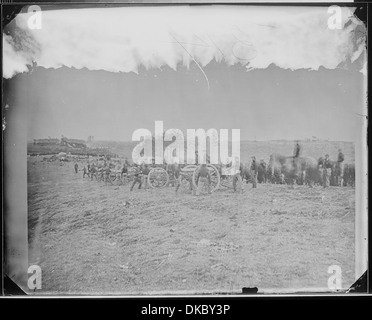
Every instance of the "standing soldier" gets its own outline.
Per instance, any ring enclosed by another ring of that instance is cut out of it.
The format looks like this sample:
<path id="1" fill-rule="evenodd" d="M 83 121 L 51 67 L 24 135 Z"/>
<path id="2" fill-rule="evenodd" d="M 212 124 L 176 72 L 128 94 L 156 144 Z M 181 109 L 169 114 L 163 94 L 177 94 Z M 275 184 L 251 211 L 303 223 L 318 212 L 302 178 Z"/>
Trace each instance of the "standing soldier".
<path id="1" fill-rule="evenodd" d="M 242 179 L 242 175 L 244 172 L 244 168 L 242 163 L 240 162 L 238 157 L 235 157 L 235 161 L 234 161 L 232 169 L 233 171 L 233 189 L 235 193 L 237 188 L 237 184 L 240 191 L 242 194 L 244 191 L 243 183 Z"/>
<path id="2" fill-rule="evenodd" d="M 143 168 L 142 169 L 142 180 L 144 184 L 144 188 L 147 189 L 148 185 L 148 175 L 150 171 L 150 170 L 147 164 L 144 164 Z"/>
<path id="3" fill-rule="evenodd" d="M 77 175 L 78 171 L 78 163 L 76 162 L 74 166 L 75 172 Z"/>
<path id="4" fill-rule="evenodd" d="M 91 170 L 91 166 L 89 162 L 88 161 L 87 168 L 87 172 L 88 178 Z"/>
<path id="5" fill-rule="evenodd" d="M 104 179 L 105 183 L 110 182 L 112 185 L 112 182 L 110 177 L 111 171 L 109 162 L 108 164 L 107 162 L 103 169 Z"/>
<path id="6" fill-rule="evenodd" d="M 93 176 L 95 176 L 97 170 L 96 169 L 95 163 L 93 163 L 90 167 L 90 174 L 91 180 L 93 180 Z"/>
<path id="7" fill-rule="evenodd" d="M 299 143 L 299 141 L 296 141 L 294 150 L 293 159 L 293 164 L 294 168 L 295 176 L 297 176 L 297 165 L 298 159 L 300 156 L 301 151 L 301 147 Z"/>
<path id="8" fill-rule="evenodd" d="M 225 177 L 230 174 L 230 172 L 232 165 L 232 161 L 229 160 L 229 158 L 227 158 L 225 163 L 221 165 L 221 178 L 223 179 L 227 178 Z"/>
<path id="9" fill-rule="evenodd" d="M 299 141 L 296 141 L 294 151 L 294 157 L 295 159 L 300 157 L 301 149 L 301 145 L 300 147 Z"/>
<path id="10" fill-rule="evenodd" d="M 259 182 L 267 183 L 267 165 L 263 158 L 262 160 L 261 158 L 258 168 L 258 172 L 259 170 L 260 175 L 258 175 Z M 261 182 L 260 180 L 261 178 Z"/>
<path id="11" fill-rule="evenodd" d="M 337 181 L 339 185 L 339 186 L 343 186 L 344 176 L 344 153 L 343 155 L 341 148 L 340 150 L 339 148 L 338 153 L 339 151 L 338 156 L 337 164 L 338 168 L 338 176 L 340 179 L 340 181 Z"/>
<path id="12" fill-rule="evenodd" d="M 179 167 L 176 161 L 175 163 L 169 164 L 167 165 L 166 170 L 169 176 L 169 180 L 168 185 L 176 186 L 176 191 L 178 190 L 177 186 L 179 181 Z"/>
<path id="13" fill-rule="evenodd" d="M 138 189 L 141 189 L 142 183 L 142 172 L 140 166 L 136 165 L 135 168 L 134 180 L 130 189 L 130 191 L 132 191 L 136 183 L 140 184 L 139 185 Z"/>
<path id="14" fill-rule="evenodd" d="M 121 171 L 120 178 L 123 181 L 124 185 L 127 181 L 128 175 L 128 168 L 127 163 L 128 162 L 124 161 Z"/>
<path id="15" fill-rule="evenodd" d="M 326 154 L 323 163 L 323 184 L 324 188 L 329 187 L 330 183 L 330 179 L 332 171 L 332 165 L 328 154 Z"/>
<path id="16" fill-rule="evenodd" d="M 175 168 L 175 165 L 173 164 L 167 164 L 166 167 L 166 172 L 167 172 L 169 176 L 169 180 L 168 185 L 170 185 L 174 186 L 175 180 L 174 172 Z"/>
<path id="17" fill-rule="evenodd" d="M 252 188 L 257 188 L 257 181 L 258 167 L 255 156 L 252 156 L 252 160 L 250 169 L 251 171 L 252 184 Z"/>
<path id="18" fill-rule="evenodd" d="M 211 178 L 206 164 L 202 164 L 200 168 L 196 179 L 196 183 L 197 187 L 196 193 L 197 197 L 206 185 L 209 194 L 211 193 L 210 188 Z"/>
<path id="19" fill-rule="evenodd" d="M 176 161 L 175 166 L 174 172 L 175 186 L 175 192 L 177 192 L 181 184 L 180 183 L 180 167 L 178 163 Z"/>
<path id="20" fill-rule="evenodd" d="M 87 172 L 87 170 L 86 166 L 84 166 L 83 171 L 83 177 L 84 179 L 86 174 L 87 175 L 89 176 Z"/>

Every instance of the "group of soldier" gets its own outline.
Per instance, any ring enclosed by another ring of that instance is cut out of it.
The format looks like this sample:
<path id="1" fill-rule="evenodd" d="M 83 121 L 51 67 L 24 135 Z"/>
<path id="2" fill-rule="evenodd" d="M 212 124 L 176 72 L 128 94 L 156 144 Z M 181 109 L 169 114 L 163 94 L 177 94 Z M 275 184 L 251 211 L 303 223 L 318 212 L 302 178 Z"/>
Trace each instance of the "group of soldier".
<path id="1" fill-rule="evenodd" d="M 111 166 L 109 161 L 105 160 L 102 166 L 98 166 L 94 161 L 92 164 L 88 163 L 83 169 L 83 178 L 88 177 L 92 180 L 99 173 L 103 175 L 103 180 L 108 181 L 110 177 L 111 171 Z M 146 164 L 140 165 L 134 165 L 133 180 L 130 190 L 131 192 L 137 183 L 140 190 L 143 184 L 146 190 L 147 186 L 148 188 L 147 182 L 147 178 L 151 168 Z M 126 159 L 120 167 L 120 179 L 123 180 L 123 179 L 127 180 L 129 176 L 128 168 L 129 164 Z M 77 162 L 74 166 L 76 174 L 78 171 L 78 165 Z"/>
<path id="2" fill-rule="evenodd" d="M 317 167 L 320 174 L 321 179 L 321 183 L 325 189 L 330 186 L 330 180 L 333 173 L 335 173 L 336 178 L 341 181 L 336 181 L 336 185 L 342 186 L 344 182 L 343 180 L 344 176 L 344 163 L 345 157 L 342 151 L 342 149 L 338 149 L 337 161 L 331 161 L 329 154 L 325 154 L 325 156 L 318 159 Z M 298 164 L 298 160 L 301 152 L 301 148 L 300 144 L 296 141 L 293 158 L 295 173 L 299 172 L 298 167 L 297 169 Z"/>
<path id="3" fill-rule="evenodd" d="M 322 171 L 323 169 L 323 186 L 325 187 L 329 187 L 330 185 L 330 179 L 332 174 L 332 170 L 334 166 L 328 154 L 327 153 L 323 159 L 323 157 L 319 158 L 318 162 L 318 166 Z M 336 183 L 342 186 L 343 185 L 344 169 L 344 154 L 343 154 L 341 149 L 339 149 L 338 152 L 337 160 L 335 170 L 337 171 L 337 175 L 341 180 Z"/>
<path id="4" fill-rule="evenodd" d="M 266 182 L 267 178 L 268 166 L 262 158 L 259 163 L 254 155 L 252 156 L 249 166 L 244 166 L 237 157 L 232 161 L 224 165 L 217 166 L 221 179 L 225 179 L 229 176 L 232 176 L 232 185 L 234 192 L 244 192 L 243 180 L 245 179 L 246 183 L 251 182 L 253 189 L 257 188 L 257 182 Z M 190 189 L 196 196 L 205 191 L 211 193 L 211 176 L 207 164 L 202 164 L 197 172 L 195 184 L 196 188 L 193 187 L 192 179 L 189 178 Z M 137 184 L 140 190 L 144 185 L 144 189 L 148 189 L 148 176 L 152 167 L 146 164 L 139 165 L 135 164 L 132 168 L 131 176 L 133 179 L 130 189 L 131 192 Z M 88 176 L 92 181 L 94 176 L 97 177 L 97 174 L 101 174 L 104 180 L 109 179 L 112 164 L 108 161 L 104 160 L 104 164 L 99 166 L 96 162 L 90 163 L 83 167 L 83 177 Z M 321 170 L 322 182 L 323 187 L 329 187 L 331 175 L 335 165 L 330 159 L 327 153 L 324 157 L 319 158 L 317 167 Z M 181 166 L 176 163 L 163 166 L 170 178 L 169 184 L 174 186 L 177 193 L 180 185 Z M 341 178 L 344 176 L 344 155 L 339 148 L 336 167 Z M 293 156 L 293 165 L 296 171 L 301 153 L 301 145 L 296 141 Z M 119 169 L 120 171 L 120 179 L 129 179 L 129 163 L 126 159 Z M 285 183 L 285 176 L 281 172 L 279 183 Z M 74 166 L 75 173 L 78 173 L 78 165 L 76 162 Z"/>
<path id="5" fill-rule="evenodd" d="M 329 154 L 319 158 L 317 162 L 314 158 L 314 168 L 309 164 L 304 164 L 309 158 L 305 157 L 301 157 L 301 145 L 296 141 L 294 149 L 293 156 L 285 157 L 281 159 L 285 162 L 274 169 L 275 165 L 269 161 L 268 165 L 262 158 L 259 163 L 253 155 L 251 163 L 245 166 L 241 163 L 238 170 L 234 173 L 233 180 L 233 187 L 234 191 L 243 190 L 242 181 L 251 182 L 253 188 L 257 188 L 257 182 L 262 183 L 270 182 L 277 184 L 289 184 L 291 188 L 296 184 L 308 184 L 311 186 L 315 183 L 320 185 L 327 189 L 331 184 L 335 186 L 354 185 L 355 173 L 354 165 L 344 165 L 345 157 L 341 149 L 338 149 L 337 161 L 332 161 Z M 224 177 L 223 172 L 222 172 L 220 177 Z"/>

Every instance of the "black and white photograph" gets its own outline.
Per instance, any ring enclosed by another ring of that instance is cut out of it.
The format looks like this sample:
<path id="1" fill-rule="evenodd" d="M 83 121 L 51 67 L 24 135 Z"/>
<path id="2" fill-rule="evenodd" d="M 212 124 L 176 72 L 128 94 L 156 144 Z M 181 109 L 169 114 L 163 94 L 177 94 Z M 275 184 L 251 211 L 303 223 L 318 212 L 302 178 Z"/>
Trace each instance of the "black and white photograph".
<path id="1" fill-rule="evenodd" d="M 242 293 L 243 288 L 253 288 L 257 294 L 344 293 L 367 271 L 367 163 L 367 28 L 360 5 L 324 4 L 287 5 L 216 4 L 194 5 L 50 5 L 36 4 L 24 5 L 3 27 L 3 76 L 4 204 L 5 272 L 26 294 L 38 296 L 73 295 L 164 296 L 233 295 Z"/>

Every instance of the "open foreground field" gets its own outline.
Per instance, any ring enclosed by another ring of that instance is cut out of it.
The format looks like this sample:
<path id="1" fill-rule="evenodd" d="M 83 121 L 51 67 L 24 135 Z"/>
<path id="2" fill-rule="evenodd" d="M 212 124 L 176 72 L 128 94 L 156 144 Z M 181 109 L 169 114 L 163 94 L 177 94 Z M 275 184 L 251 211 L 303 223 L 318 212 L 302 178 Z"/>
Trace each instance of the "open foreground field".
<path id="1" fill-rule="evenodd" d="M 129 186 L 106 186 L 103 182 L 91 181 L 73 172 L 73 163 L 42 162 L 40 157 L 28 158 L 29 263 L 41 265 L 42 273 L 42 293 L 63 294 L 99 294 L 195 293 L 210 292 L 239 293 L 242 287 L 258 286 L 260 292 L 304 290 L 327 290 L 328 266 L 339 265 L 342 270 L 343 287 L 348 288 L 354 281 L 354 226 L 355 204 L 354 189 L 333 187 L 328 189 L 299 186 L 293 190 L 284 185 L 261 184 L 254 190 L 248 184 L 243 194 L 233 193 L 231 189 L 221 189 L 211 195 L 192 196 L 188 191 L 182 190 L 176 195 L 173 188 L 138 190 L 129 191 Z"/>
<path id="2" fill-rule="evenodd" d="M 231 189 L 221 189 L 211 195 L 192 196 L 187 190 L 182 190 L 176 195 L 173 188 L 138 190 L 129 191 L 129 186 L 107 186 L 103 183 L 82 178 L 82 173 L 74 174 L 73 163 L 42 162 L 42 157 L 29 157 L 28 165 L 29 264 L 39 264 L 42 270 L 42 294 L 135 294 L 168 293 L 240 293 L 242 287 L 258 287 L 260 292 L 303 290 L 327 290 L 328 266 L 339 265 L 342 270 L 342 286 L 347 289 L 354 281 L 354 244 L 355 190 L 347 187 L 313 188 L 302 186 L 291 189 L 284 185 L 260 184 L 255 190 L 246 184 L 244 194 L 233 193 Z"/>

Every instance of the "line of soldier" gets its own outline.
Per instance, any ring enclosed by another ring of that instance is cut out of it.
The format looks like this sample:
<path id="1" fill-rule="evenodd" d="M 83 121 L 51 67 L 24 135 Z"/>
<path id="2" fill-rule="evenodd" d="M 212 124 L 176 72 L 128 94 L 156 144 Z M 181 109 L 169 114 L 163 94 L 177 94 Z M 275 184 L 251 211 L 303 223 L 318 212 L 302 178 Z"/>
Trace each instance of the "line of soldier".
<path id="1" fill-rule="evenodd" d="M 252 182 L 252 188 L 257 188 L 257 182 L 259 173 L 261 173 L 259 182 L 267 182 L 266 174 L 267 170 L 267 164 L 262 158 L 259 164 L 254 156 L 252 156 L 249 170 L 236 158 L 233 164 L 232 161 L 224 167 L 234 171 L 232 183 L 234 192 L 239 191 L 244 192 L 243 180 Z M 148 174 L 151 168 L 146 164 L 134 165 L 134 178 L 130 190 L 132 191 L 137 183 L 140 190 L 144 184 L 147 189 Z M 329 187 L 334 164 L 327 153 L 324 158 L 322 156 L 318 161 L 318 167 L 322 172 L 322 186 Z M 210 194 L 211 178 L 206 164 L 202 164 L 200 169 L 196 178 L 197 189 L 194 193 L 198 195 L 205 187 Z M 87 174 L 93 181 L 93 176 L 98 172 L 103 172 L 105 179 L 110 175 L 110 164 L 105 161 L 103 167 L 99 168 L 95 163 L 89 164 L 83 168 L 83 179 Z M 176 193 L 179 189 L 180 185 L 179 181 L 181 168 L 178 164 L 169 164 L 164 166 L 170 177 L 170 184 L 174 184 Z M 337 169 L 341 178 L 341 186 L 343 182 L 344 168 L 344 155 L 340 148 L 337 160 Z M 297 159 L 300 157 L 301 149 L 300 143 L 296 142 L 294 150 L 293 160 L 295 168 L 297 164 Z M 128 177 L 128 170 L 129 164 L 126 159 L 121 168 L 120 177 L 122 179 Z M 286 183 L 284 174 L 280 173 L 279 183 L 285 184 Z M 222 166 L 217 166 L 219 170 L 222 179 L 227 178 L 224 174 Z M 75 173 L 78 173 L 78 164 L 74 164 Z M 192 181 L 190 181 L 190 190 L 193 190 Z M 196 165 L 198 157 L 196 151 Z"/>
<path id="2" fill-rule="evenodd" d="M 206 164 L 202 164 L 197 176 L 196 181 L 197 189 L 193 191 L 192 182 L 190 180 L 190 190 L 192 190 L 194 194 L 199 195 L 205 188 L 209 194 L 210 192 L 211 178 Z M 134 166 L 133 181 L 130 190 L 132 191 L 136 184 L 138 184 L 138 189 L 141 189 L 143 184 L 145 185 L 145 190 L 148 186 L 148 175 L 150 171 L 150 167 L 146 164 L 139 165 L 135 164 Z M 99 166 L 94 162 L 83 167 L 83 178 L 88 175 L 93 181 L 93 177 L 102 172 L 105 181 L 107 181 L 111 172 L 110 163 L 105 160 L 103 166 Z M 233 175 L 233 187 L 234 191 L 240 190 L 242 193 L 244 189 L 243 182 L 244 169 L 242 164 L 239 165 L 237 158 L 233 165 L 237 166 Z M 178 192 L 180 185 L 179 179 L 181 170 L 179 164 L 168 164 L 165 168 L 170 177 L 170 183 L 175 187 L 175 191 Z M 252 184 L 253 188 L 257 188 L 258 165 L 254 156 L 253 155 L 250 169 L 251 169 Z M 128 169 L 129 165 L 126 160 L 121 167 L 120 178 L 122 179 L 128 177 Z M 78 164 L 74 164 L 75 173 L 78 173 Z M 225 166 L 232 169 L 233 164 L 231 162 Z"/>

